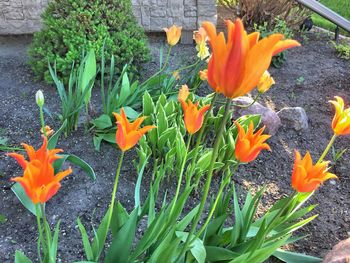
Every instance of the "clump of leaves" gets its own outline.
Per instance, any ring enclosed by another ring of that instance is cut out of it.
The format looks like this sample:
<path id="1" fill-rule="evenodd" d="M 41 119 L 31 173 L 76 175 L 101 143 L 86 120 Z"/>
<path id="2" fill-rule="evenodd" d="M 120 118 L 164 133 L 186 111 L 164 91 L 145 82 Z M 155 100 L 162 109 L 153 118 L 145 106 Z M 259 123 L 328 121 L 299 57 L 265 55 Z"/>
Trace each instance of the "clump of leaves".
<path id="1" fill-rule="evenodd" d="M 332 42 L 335 49 L 338 55 L 338 57 L 343 58 L 347 60 L 350 60 L 350 43 L 344 42 L 339 43 L 333 42 Z"/>
<path id="2" fill-rule="evenodd" d="M 138 24 L 132 12 L 131 0 L 98 0 L 94 1 L 84 0 L 52 0 L 49 4 L 42 16 L 43 25 L 43 29 L 34 35 L 34 39 L 31 47 L 29 51 L 30 59 L 29 63 L 38 79 L 44 79 L 48 82 L 52 82 L 48 66 L 48 60 L 52 63 L 56 60 L 56 68 L 58 76 L 63 79 L 64 83 L 68 83 L 71 67 L 74 61 L 76 67 L 78 67 L 81 61 L 81 52 L 93 49 L 97 55 L 97 60 L 98 66 L 101 60 L 100 51 L 105 42 L 105 54 L 107 58 L 111 58 L 113 54 L 116 61 L 116 71 L 121 71 L 123 66 L 132 60 L 131 67 L 132 71 L 137 71 L 142 63 L 148 60 L 149 56 L 149 52 L 145 36 L 143 30 Z"/>

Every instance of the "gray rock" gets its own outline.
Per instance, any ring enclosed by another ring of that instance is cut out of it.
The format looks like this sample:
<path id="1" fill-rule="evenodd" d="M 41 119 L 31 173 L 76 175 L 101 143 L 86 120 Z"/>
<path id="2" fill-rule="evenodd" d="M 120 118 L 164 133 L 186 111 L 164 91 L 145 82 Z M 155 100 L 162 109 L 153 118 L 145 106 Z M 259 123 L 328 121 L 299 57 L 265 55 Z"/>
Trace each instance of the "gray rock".
<path id="1" fill-rule="evenodd" d="M 254 114 L 260 114 L 262 119 L 262 124 L 266 126 L 266 130 L 265 130 L 268 134 L 272 135 L 276 134 L 276 133 L 281 125 L 281 121 L 279 117 L 276 113 L 276 112 L 269 108 L 264 106 L 257 102 L 254 103 L 254 104 L 247 108 L 243 108 L 237 107 L 234 108 L 234 116 L 235 118 L 239 117 L 243 115 Z M 245 96 L 244 97 L 240 97 L 233 100 L 235 105 L 246 105 L 244 106 L 250 105 L 253 101 L 253 99 L 249 97 Z"/>
<path id="2" fill-rule="evenodd" d="M 308 118 L 306 113 L 304 109 L 300 107 L 286 107 L 281 110 L 277 113 L 282 122 L 282 125 L 286 127 L 291 127 L 297 131 L 304 130 L 308 129 Z"/>
<path id="3" fill-rule="evenodd" d="M 346 263 L 350 262 L 350 238 L 347 239 L 342 241 L 333 247 L 333 248 L 326 256 L 323 261 L 323 263 Z"/>

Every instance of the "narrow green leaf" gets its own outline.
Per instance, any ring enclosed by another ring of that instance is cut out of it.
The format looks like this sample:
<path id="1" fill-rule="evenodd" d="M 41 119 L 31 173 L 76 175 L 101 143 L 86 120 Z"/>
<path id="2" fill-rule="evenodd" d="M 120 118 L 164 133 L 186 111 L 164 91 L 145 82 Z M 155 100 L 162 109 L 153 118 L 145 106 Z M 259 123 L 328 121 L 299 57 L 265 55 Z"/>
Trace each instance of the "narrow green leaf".
<path id="1" fill-rule="evenodd" d="M 54 149 L 56 146 L 59 138 L 62 133 L 65 129 L 67 125 L 67 120 L 64 120 L 64 121 L 60 128 L 52 135 L 48 141 L 48 143 L 47 147 L 50 151 L 50 149 Z"/>
<path id="2" fill-rule="evenodd" d="M 95 126 L 95 127 L 102 130 L 108 128 L 109 128 L 113 125 L 111 119 L 108 115 L 104 114 L 102 115 L 96 119 L 90 122 Z"/>
<path id="3" fill-rule="evenodd" d="M 32 263 L 32 262 L 28 257 L 23 254 L 24 253 L 18 250 L 16 250 L 15 255 L 15 263 Z"/>
<path id="4" fill-rule="evenodd" d="M 93 260 L 93 253 L 89 239 L 88 235 L 87 234 L 86 230 L 79 217 L 77 219 L 77 223 L 81 234 L 82 236 L 82 240 L 85 253 L 88 260 Z"/>
<path id="5" fill-rule="evenodd" d="M 15 194 L 24 207 L 28 210 L 34 215 L 36 216 L 36 209 L 34 204 L 28 196 L 23 188 L 19 183 L 15 183 L 11 188 L 11 189 Z M 39 211 L 40 214 L 39 215 L 41 218 L 41 212 Z"/>
<path id="6" fill-rule="evenodd" d="M 304 254 L 287 251 L 281 249 L 277 249 L 273 254 L 273 256 L 274 256 L 280 260 L 287 263 L 317 263 L 322 262 L 322 259 L 320 258 L 315 257 L 306 255 Z"/>
<path id="7" fill-rule="evenodd" d="M 128 221 L 124 224 L 120 230 L 116 235 L 107 253 L 105 263 L 121 263 L 128 262 L 128 260 L 133 241 L 135 236 L 137 219 L 138 215 L 138 207 L 130 214 Z"/>

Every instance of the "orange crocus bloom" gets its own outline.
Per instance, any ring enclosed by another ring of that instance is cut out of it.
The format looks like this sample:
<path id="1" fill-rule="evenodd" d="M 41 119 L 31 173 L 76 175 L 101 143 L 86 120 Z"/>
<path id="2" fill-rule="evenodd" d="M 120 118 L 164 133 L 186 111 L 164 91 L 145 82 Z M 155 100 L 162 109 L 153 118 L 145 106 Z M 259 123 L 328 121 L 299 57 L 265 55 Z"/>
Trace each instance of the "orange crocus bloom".
<path id="1" fill-rule="evenodd" d="M 350 133 L 350 107 L 345 110 L 344 109 L 344 102 L 342 98 L 335 95 L 336 101 L 330 101 L 335 107 L 336 112 L 332 122 L 332 128 L 335 134 L 338 135 L 349 135 Z"/>
<path id="2" fill-rule="evenodd" d="M 182 27 L 179 27 L 175 25 L 174 25 L 169 28 L 164 28 L 162 29 L 166 32 L 167 40 L 168 44 L 171 46 L 175 46 L 179 41 L 181 37 L 181 35 Z"/>
<path id="3" fill-rule="evenodd" d="M 120 114 L 116 113 L 113 113 L 117 121 L 116 142 L 122 151 L 124 152 L 128 150 L 137 144 L 141 137 L 150 130 L 154 128 L 156 128 L 156 126 L 152 125 L 146 126 L 140 129 L 140 127 L 145 118 L 144 116 L 136 119 L 133 123 L 130 123 L 127 118 L 123 107 L 120 112 Z"/>
<path id="4" fill-rule="evenodd" d="M 235 155 L 237 159 L 241 162 L 246 163 L 250 162 L 256 159 L 262 150 L 267 150 L 271 151 L 270 147 L 265 141 L 272 136 L 268 135 L 262 135 L 263 131 L 264 131 L 265 127 L 263 127 L 254 134 L 254 126 L 253 122 L 250 122 L 247 133 L 244 129 L 238 122 L 234 122 L 238 130 L 238 134 L 235 149 Z"/>
<path id="5" fill-rule="evenodd" d="M 14 153 L 7 154 L 16 159 L 24 170 L 23 176 L 13 178 L 10 180 L 21 184 L 29 198 L 31 199 L 34 204 L 40 203 L 42 204 L 46 202 L 57 193 L 61 186 L 60 181 L 72 172 L 71 168 L 68 169 L 55 175 L 53 165 L 52 167 L 52 162 L 60 157 L 55 154 L 63 150 L 58 149 L 50 150 L 46 149 L 47 141 L 44 136 L 44 142 L 41 148 L 36 152 L 33 147 L 26 144 L 22 144 L 26 149 L 29 161 L 25 160 L 24 156 Z"/>
<path id="6" fill-rule="evenodd" d="M 182 106 L 184 114 L 184 120 L 185 126 L 189 134 L 194 134 L 202 127 L 204 119 L 204 114 L 209 110 L 210 106 L 211 105 L 204 105 L 204 106 L 200 108 L 198 107 L 199 103 L 199 102 L 194 103 L 193 105 L 192 101 L 188 100 L 188 104 L 186 101 L 189 94 L 188 88 L 187 85 L 183 85 L 179 92 L 178 98 Z"/>
<path id="7" fill-rule="evenodd" d="M 208 64 L 208 81 L 210 85 L 215 92 L 220 93 L 229 98 L 233 98 L 242 96 L 254 89 L 258 84 L 263 74 L 269 67 L 273 56 L 286 49 L 300 45 L 296 40 L 283 40 L 284 36 L 281 34 L 274 34 L 259 41 L 259 33 L 255 32 L 248 35 L 245 30 L 241 20 L 237 19 L 234 23 L 229 20 L 226 21 L 228 32 L 227 42 L 223 32 L 217 34 L 215 26 L 209 22 L 204 22 L 203 26 L 207 33 L 209 38 L 209 43 L 212 50 L 212 55 Z"/>
<path id="8" fill-rule="evenodd" d="M 311 154 L 308 151 L 303 159 L 298 151 L 295 151 L 295 159 L 291 181 L 292 181 L 292 186 L 296 191 L 301 192 L 311 192 L 317 189 L 321 183 L 329 179 L 333 178 L 337 178 L 337 176 L 333 174 L 328 172 L 327 167 L 329 162 L 323 162 L 317 163 L 313 166 Z"/>

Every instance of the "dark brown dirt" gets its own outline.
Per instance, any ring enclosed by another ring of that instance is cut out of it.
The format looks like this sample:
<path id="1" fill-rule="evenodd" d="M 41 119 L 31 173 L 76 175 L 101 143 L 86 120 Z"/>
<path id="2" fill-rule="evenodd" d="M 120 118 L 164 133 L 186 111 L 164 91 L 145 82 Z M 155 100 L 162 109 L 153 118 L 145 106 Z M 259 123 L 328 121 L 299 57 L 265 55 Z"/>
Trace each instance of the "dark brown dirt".
<path id="1" fill-rule="evenodd" d="M 333 110 L 327 101 L 338 95 L 350 103 L 350 63 L 337 58 L 333 49 L 328 42 L 329 37 L 311 34 L 307 43 L 303 43 L 303 47 L 288 51 L 288 60 L 281 69 L 270 69 L 278 84 L 259 101 L 278 111 L 285 106 L 299 106 L 305 109 L 309 118 L 309 130 L 305 132 L 297 132 L 292 129 L 281 128 L 276 135 L 269 140 L 273 153 L 264 152 L 254 163 L 241 168 L 235 179 L 236 183 L 247 189 L 251 187 L 256 188 L 264 184 L 268 185 L 268 190 L 263 201 L 266 207 L 282 196 L 291 192 L 290 181 L 294 149 L 298 149 L 304 154 L 306 150 L 310 150 L 315 159 L 321 154 L 332 134 L 330 126 Z M 82 127 L 69 137 L 60 141 L 59 146 L 67 152 L 75 154 L 86 160 L 96 170 L 97 180 L 93 183 L 79 168 L 73 167 L 74 173 L 64 180 L 62 187 L 58 194 L 48 202 L 47 207 L 49 221 L 53 224 L 62 219 L 59 255 L 60 262 L 71 262 L 83 259 L 83 251 L 79 232 L 76 225 L 76 217 L 80 217 L 84 223 L 97 222 L 106 210 L 109 203 L 118 156 L 118 152 L 114 147 L 104 144 L 100 153 L 94 151 L 91 136 Z M 54 118 L 47 117 L 47 123 L 57 129 L 60 124 L 54 116 L 59 110 L 58 98 L 54 87 L 35 82 L 29 68 L 26 64 L 26 49 L 31 38 L 0 38 L 0 121 L 1 135 L 9 138 L 12 144 L 17 145 L 21 142 L 26 142 L 38 147 L 40 144 L 38 112 L 34 99 L 35 92 L 39 89 L 44 89 L 47 106 Z M 340 178 L 336 181 L 328 182 L 317 191 L 310 202 L 319 204 L 315 212 L 321 215 L 299 233 L 311 235 L 306 239 L 298 242 L 292 249 L 321 257 L 339 241 L 350 236 L 350 200 L 350 166 L 349 161 L 350 151 L 339 161 L 334 171 Z M 37 234 L 35 217 L 25 210 L 11 191 L 9 179 L 13 176 L 22 174 L 16 162 L 1 154 L 0 159 L 0 213 L 6 217 L 7 221 L 0 225 L 0 262 L 13 262 L 15 250 L 19 249 L 25 252 L 31 259 L 36 259 L 36 240 Z M 131 161 L 137 156 L 132 152 L 127 154 L 119 185 L 118 198 L 129 211 L 133 206 L 133 193 L 136 180 L 136 173 Z M 194 47 L 179 45 L 175 49 L 171 64 L 180 64 L 182 60 L 194 53 Z M 162 40 L 153 37 L 150 42 L 153 47 L 154 61 L 145 67 L 145 75 L 152 73 L 157 67 L 157 51 Z M 342 137 L 337 140 L 336 145 L 337 149 L 350 148 L 350 137 Z M 94 104 L 98 105 L 98 89 L 94 95 Z M 149 185 L 145 180 L 144 185 Z"/>

